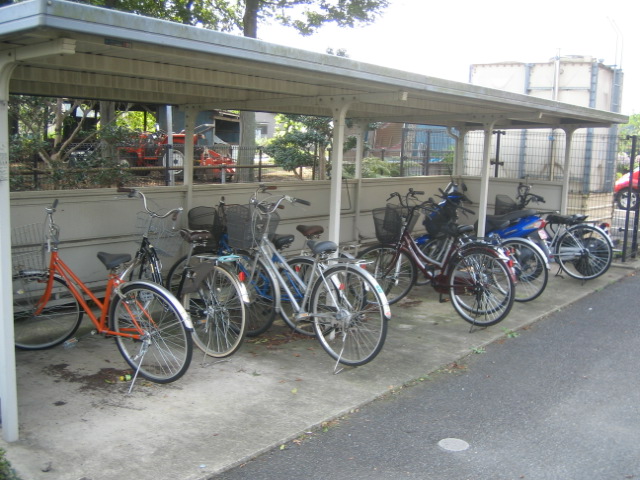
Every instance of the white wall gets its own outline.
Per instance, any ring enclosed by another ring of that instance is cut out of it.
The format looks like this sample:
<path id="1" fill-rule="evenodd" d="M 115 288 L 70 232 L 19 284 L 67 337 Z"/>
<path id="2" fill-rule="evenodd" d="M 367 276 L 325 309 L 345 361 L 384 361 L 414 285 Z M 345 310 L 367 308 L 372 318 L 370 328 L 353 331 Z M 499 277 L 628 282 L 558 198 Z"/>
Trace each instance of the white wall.
<path id="1" fill-rule="evenodd" d="M 96 257 L 96 252 L 103 251 L 111 253 L 134 253 L 139 239 L 135 226 L 137 213 L 142 211 L 141 199 L 129 199 L 125 194 L 119 194 L 113 189 L 98 189 L 50 192 L 18 192 L 11 195 L 11 227 L 44 222 L 44 207 L 51 204 L 55 198 L 60 199 L 54 219 L 61 228 L 61 256 L 88 283 L 100 284 L 106 276 L 106 270 Z M 450 179 L 446 176 L 363 179 L 358 188 L 358 181 L 343 182 L 340 242 L 375 242 L 375 233 L 371 213 L 372 209 L 385 206 L 391 192 L 407 193 L 409 187 L 425 191 L 424 200 L 430 196 L 437 200 L 438 188 L 445 188 Z M 330 192 L 330 182 L 279 182 L 274 194 L 286 193 L 310 201 L 312 206 L 288 205 L 280 211 L 281 221 L 278 233 L 296 234 L 296 240 L 289 252 L 294 253 L 302 246 L 302 239 L 295 229 L 298 224 L 318 224 L 327 227 Z M 255 184 L 193 186 L 191 203 L 187 205 L 187 187 L 156 187 L 143 189 L 146 195 L 159 207 L 166 209 L 184 206 L 186 210 L 194 206 L 215 206 L 223 194 L 227 203 L 247 203 Z M 532 191 L 546 197 L 548 209 L 559 209 L 561 185 L 545 182 L 535 184 Z M 500 192 L 515 197 L 518 181 L 492 178 L 489 191 L 490 213 L 495 195 Z M 465 179 L 468 189 L 467 195 L 476 203 L 469 208 L 476 210 L 480 187 L 479 178 Z M 172 258 L 163 257 L 164 268 L 168 269 L 173 262 Z M 460 223 L 473 223 L 476 218 L 462 217 Z M 186 226 L 187 218 L 185 213 L 182 217 L 180 226 Z M 415 233 L 422 233 L 422 226 L 418 223 Z M 357 197 L 360 188 L 359 215 Z"/>

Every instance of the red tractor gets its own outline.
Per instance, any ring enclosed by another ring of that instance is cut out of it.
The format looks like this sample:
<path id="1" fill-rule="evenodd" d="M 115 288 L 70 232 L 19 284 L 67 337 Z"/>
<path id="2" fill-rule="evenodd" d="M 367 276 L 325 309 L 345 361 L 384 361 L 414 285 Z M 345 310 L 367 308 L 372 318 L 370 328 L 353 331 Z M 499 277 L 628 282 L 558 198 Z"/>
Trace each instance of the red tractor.
<path id="1" fill-rule="evenodd" d="M 171 159 L 168 167 L 175 168 L 181 168 L 184 164 L 184 151 L 185 133 L 183 132 L 173 134 L 173 148 L 168 148 L 169 135 L 162 132 L 144 132 L 137 135 L 132 143 L 118 148 L 120 160 L 128 163 L 130 167 L 165 167 L 167 153 L 171 150 Z M 194 160 L 195 166 L 209 166 L 214 168 L 196 169 L 196 176 L 209 179 L 220 180 L 224 169 L 225 181 L 230 181 L 235 173 L 234 160 L 228 156 L 225 156 L 202 144 L 206 137 L 205 132 L 214 128 L 213 124 L 204 124 L 194 128 Z M 219 144 L 226 144 L 215 136 Z M 220 169 L 221 165 L 230 165 Z M 181 174 L 182 170 L 173 170 Z"/>

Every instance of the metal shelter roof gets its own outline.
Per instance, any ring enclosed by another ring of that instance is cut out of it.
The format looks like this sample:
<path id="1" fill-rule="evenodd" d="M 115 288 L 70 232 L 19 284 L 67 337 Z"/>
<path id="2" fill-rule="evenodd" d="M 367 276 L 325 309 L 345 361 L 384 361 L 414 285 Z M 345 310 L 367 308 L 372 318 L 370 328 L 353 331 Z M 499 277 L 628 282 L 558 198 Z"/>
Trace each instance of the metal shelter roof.
<path id="1" fill-rule="evenodd" d="M 19 62 L 11 77 L 10 92 L 15 93 L 147 103 L 200 106 L 204 109 L 233 109 L 331 116 L 331 106 L 338 102 L 351 102 L 347 116 L 355 120 L 418 123 L 474 129 L 496 119 L 494 129 L 576 126 L 598 127 L 627 121 L 622 115 L 401 71 L 324 54 L 319 54 L 242 37 L 86 5 L 56 0 L 32 0 L 2 8 L 0 18 L 0 55 L 14 55 Z"/>

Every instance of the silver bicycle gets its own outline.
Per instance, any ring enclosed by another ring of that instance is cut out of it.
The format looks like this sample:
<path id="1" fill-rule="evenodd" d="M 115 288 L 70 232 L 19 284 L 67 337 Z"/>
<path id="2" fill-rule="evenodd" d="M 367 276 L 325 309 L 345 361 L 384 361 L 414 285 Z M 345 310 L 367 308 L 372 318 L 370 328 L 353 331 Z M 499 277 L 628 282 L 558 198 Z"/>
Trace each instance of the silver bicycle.
<path id="1" fill-rule="evenodd" d="M 235 205 L 227 208 L 227 224 L 229 245 L 238 250 L 248 292 L 252 301 L 270 302 L 287 323 L 295 329 L 301 329 L 304 324 L 313 326 L 314 333 L 325 351 L 336 360 L 336 373 L 338 365 L 359 366 L 372 361 L 381 350 L 385 341 L 390 313 L 389 305 L 382 289 L 374 278 L 362 267 L 366 262 L 361 260 L 332 257 L 339 247 L 332 241 L 308 242 L 312 254 L 299 261 L 305 266 L 303 274 L 296 266 L 296 259 L 286 261 L 272 240 L 279 218 L 276 211 L 284 201 L 294 204 L 311 205 L 308 201 L 285 195 L 260 197 L 277 187 L 260 186 L 251 197 L 249 205 Z"/>

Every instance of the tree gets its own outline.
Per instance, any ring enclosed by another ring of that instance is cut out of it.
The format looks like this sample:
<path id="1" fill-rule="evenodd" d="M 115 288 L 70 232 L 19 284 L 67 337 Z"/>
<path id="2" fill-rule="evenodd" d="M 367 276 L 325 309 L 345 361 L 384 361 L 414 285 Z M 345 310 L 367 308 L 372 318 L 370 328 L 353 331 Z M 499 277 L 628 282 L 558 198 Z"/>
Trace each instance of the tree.
<path id="1" fill-rule="evenodd" d="M 333 123 L 332 118 L 302 115 L 278 115 L 275 120 L 281 125 L 280 131 L 267 144 L 265 152 L 274 159 L 275 163 L 288 171 L 300 170 L 295 174 L 302 180 L 302 167 L 314 166 L 316 171 L 316 178 L 325 180 L 325 174 L 328 170 L 325 162 L 327 150 L 331 146 L 333 135 Z M 343 147 L 345 152 L 356 147 L 356 138 L 351 136 L 345 140 Z"/>
<path id="2" fill-rule="evenodd" d="M 116 9 L 221 31 L 232 32 L 241 32 L 246 37 L 257 38 L 259 24 L 274 21 L 286 27 L 293 28 L 303 36 L 311 35 L 323 26 L 329 24 L 347 27 L 370 24 L 388 7 L 389 0 L 191 0 L 86 0 L 85 3 Z M 238 165 L 253 165 L 256 146 L 255 141 L 255 112 L 241 112 L 241 147 L 238 159 Z M 248 170 L 239 176 L 246 181 L 251 180 L 252 170 Z"/>

